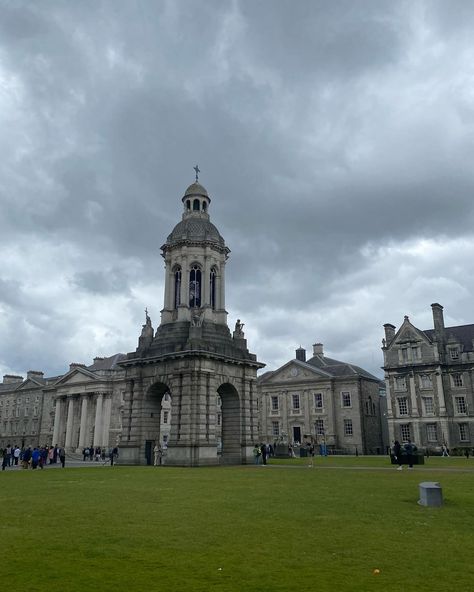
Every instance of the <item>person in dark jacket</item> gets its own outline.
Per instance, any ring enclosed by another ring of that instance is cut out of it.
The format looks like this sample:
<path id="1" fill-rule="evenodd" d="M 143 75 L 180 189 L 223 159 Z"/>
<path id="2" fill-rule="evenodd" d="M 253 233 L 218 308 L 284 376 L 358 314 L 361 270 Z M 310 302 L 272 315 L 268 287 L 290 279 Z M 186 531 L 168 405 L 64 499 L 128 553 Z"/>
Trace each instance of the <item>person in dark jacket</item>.
<path id="1" fill-rule="evenodd" d="M 393 455 L 395 459 L 399 466 L 398 466 L 397 470 L 402 470 L 401 451 L 401 446 L 399 441 L 395 440 L 393 447 Z"/>
<path id="2" fill-rule="evenodd" d="M 413 467 L 414 453 L 416 448 L 414 444 L 409 440 L 408 441 L 404 447 L 406 455 L 407 455 L 407 461 L 409 466 L 408 468 L 412 469 Z"/>
<path id="3" fill-rule="evenodd" d="M 65 451 L 63 447 L 62 447 L 58 449 L 58 454 L 62 468 L 66 467 L 65 466 L 65 462 L 66 458 L 65 455 Z"/>

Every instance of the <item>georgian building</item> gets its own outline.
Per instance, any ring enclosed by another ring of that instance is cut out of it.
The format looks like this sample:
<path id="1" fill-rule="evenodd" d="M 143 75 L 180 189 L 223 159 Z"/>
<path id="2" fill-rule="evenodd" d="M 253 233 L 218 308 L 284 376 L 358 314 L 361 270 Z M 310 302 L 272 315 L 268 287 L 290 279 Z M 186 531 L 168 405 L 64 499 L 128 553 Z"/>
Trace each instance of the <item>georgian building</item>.
<path id="1" fill-rule="evenodd" d="M 263 440 L 272 443 L 279 440 L 301 443 L 310 436 L 319 444 L 324 443 L 330 449 L 348 453 L 375 454 L 384 452 L 380 389 L 380 380 L 358 366 L 326 357 L 323 351 L 323 345 L 318 343 L 313 346 L 313 357 L 306 361 L 306 350 L 300 347 L 296 351 L 296 358 L 274 371 L 263 374 L 258 380 L 260 399 L 260 433 Z"/>
<path id="2" fill-rule="evenodd" d="M 123 399 L 125 389 L 124 372 L 117 363 L 125 358 L 125 354 L 117 354 L 109 357 L 96 357 L 92 365 L 71 363 L 68 371 L 63 375 L 45 378 L 43 372 L 28 371 L 26 380 L 21 376 L 5 375 L 0 386 L 0 447 L 17 444 L 21 447 L 28 446 L 58 445 L 66 448 L 67 452 L 80 452 L 83 448 L 92 446 L 109 448 L 119 444 L 122 425 Z M 161 404 L 159 427 L 157 435 L 165 445 L 170 435 L 170 417 L 171 401 L 169 396 L 165 396 Z"/>
<path id="3" fill-rule="evenodd" d="M 432 306 L 433 329 L 421 330 L 414 326 L 406 315 L 398 332 L 393 324 L 384 324 L 385 336 L 383 343 L 384 366 L 387 396 L 387 413 L 390 439 L 405 442 L 410 439 L 419 446 L 435 450 L 445 445 L 449 447 L 472 447 L 474 432 L 474 325 L 444 327 L 443 307 L 435 302 Z"/>

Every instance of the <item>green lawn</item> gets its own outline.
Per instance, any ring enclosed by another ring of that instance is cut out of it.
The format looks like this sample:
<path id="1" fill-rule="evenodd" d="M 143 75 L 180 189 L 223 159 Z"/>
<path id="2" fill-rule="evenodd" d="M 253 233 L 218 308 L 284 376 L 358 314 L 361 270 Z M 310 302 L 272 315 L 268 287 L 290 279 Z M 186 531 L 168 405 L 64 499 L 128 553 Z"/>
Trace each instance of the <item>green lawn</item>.
<path id="1" fill-rule="evenodd" d="M 0 589 L 7 592 L 48 591 L 246 591 L 250 592 L 303 591 L 444 591 L 468 592 L 474 588 L 474 460 L 430 458 L 428 466 L 397 472 L 384 457 L 337 457 L 325 459 L 317 458 L 314 470 L 307 467 L 304 459 L 273 462 L 278 466 L 185 469 L 173 468 L 116 467 L 53 469 L 42 471 L 6 471 L 0 474 L 0 519 L 1 565 Z M 419 482 L 427 479 L 441 482 L 446 504 L 440 509 L 417 506 Z"/>

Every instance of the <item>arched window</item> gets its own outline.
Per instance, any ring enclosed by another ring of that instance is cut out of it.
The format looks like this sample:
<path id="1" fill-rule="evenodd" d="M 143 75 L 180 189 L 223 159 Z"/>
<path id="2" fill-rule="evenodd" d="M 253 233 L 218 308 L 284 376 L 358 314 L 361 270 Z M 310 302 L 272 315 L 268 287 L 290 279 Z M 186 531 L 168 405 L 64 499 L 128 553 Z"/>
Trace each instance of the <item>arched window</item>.
<path id="1" fill-rule="evenodd" d="M 198 265 L 194 265 L 191 269 L 190 273 L 189 290 L 189 307 L 201 307 L 201 271 Z"/>
<path id="2" fill-rule="evenodd" d="M 187 210 L 190 210 L 191 208 L 191 202 L 188 198 L 188 200 L 186 200 L 186 206 Z"/>
<path id="3" fill-rule="evenodd" d="M 206 211 L 206 205 L 207 205 L 205 201 L 203 201 L 202 206 L 202 210 L 205 211 Z"/>
<path id="4" fill-rule="evenodd" d="M 212 309 L 216 309 L 216 269 L 212 267 L 210 274 L 210 304 Z"/>
<path id="5" fill-rule="evenodd" d="M 174 275 L 174 308 L 177 308 L 181 303 L 181 267 L 178 266 L 175 270 Z"/>
<path id="6" fill-rule="evenodd" d="M 199 211 L 200 209 L 200 203 L 199 199 L 194 199 L 193 204 L 193 210 L 195 211 Z"/>

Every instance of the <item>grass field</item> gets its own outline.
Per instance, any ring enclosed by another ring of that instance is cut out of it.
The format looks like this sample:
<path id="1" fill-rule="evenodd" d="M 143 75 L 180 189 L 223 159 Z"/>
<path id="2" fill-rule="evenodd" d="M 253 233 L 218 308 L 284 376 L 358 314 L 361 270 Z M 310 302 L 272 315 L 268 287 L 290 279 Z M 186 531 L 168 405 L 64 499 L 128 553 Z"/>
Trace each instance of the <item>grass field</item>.
<path id="1" fill-rule="evenodd" d="M 43 471 L 6 471 L 0 474 L 0 521 L 1 565 L 0 588 L 6 592 L 49 591 L 242 591 L 263 592 L 286 591 L 379 591 L 389 592 L 442 591 L 470 592 L 474 587 L 474 460 L 433 458 L 423 467 L 398 472 L 382 457 L 316 459 L 314 470 L 307 467 L 304 459 L 272 462 L 274 466 L 184 469 L 177 468 L 121 467 L 50 469 Z M 417 506 L 419 481 L 440 481 L 446 504 L 438 509 Z"/>

